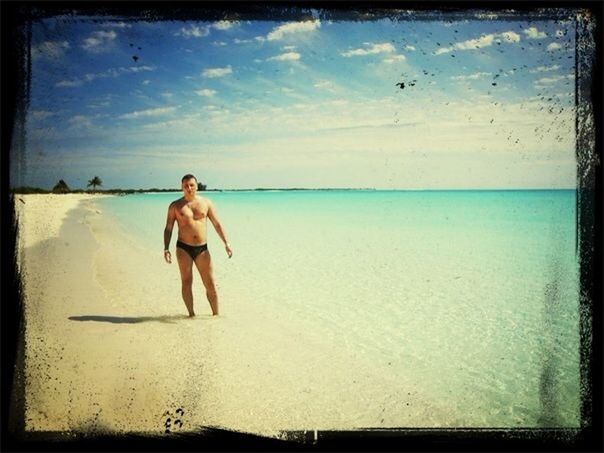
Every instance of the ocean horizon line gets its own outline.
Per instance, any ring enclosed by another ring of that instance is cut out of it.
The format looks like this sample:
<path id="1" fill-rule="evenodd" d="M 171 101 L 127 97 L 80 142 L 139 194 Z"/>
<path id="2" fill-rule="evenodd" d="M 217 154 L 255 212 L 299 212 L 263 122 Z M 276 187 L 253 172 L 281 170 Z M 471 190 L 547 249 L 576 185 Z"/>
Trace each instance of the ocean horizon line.
<path id="1" fill-rule="evenodd" d="M 406 191 L 432 191 L 436 192 L 463 191 L 558 191 L 578 190 L 574 187 L 570 188 L 437 188 L 352 188 L 345 187 L 339 188 L 326 187 L 310 188 L 296 187 L 298 188 L 279 188 L 281 187 L 267 188 L 262 187 L 258 188 L 245 188 L 235 189 L 231 188 L 219 189 L 207 189 L 204 191 L 378 191 L 383 192 Z M 174 191 L 180 191 L 179 189 Z"/>
<path id="2" fill-rule="evenodd" d="M 379 188 L 300 188 L 260 187 L 262 188 L 217 188 L 207 189 L 199 192 L 256 192 L 271 191 L 275 192 L 294 191 L 353 191 L 376 192 L 500 192 L 507 191 L 511 192 L 526 191 L 576 191 L 578 188 L 461 188 L 432 189 L 414 188 L 393 188 L 391 189 Z M 175 189 L 159 191 L 146 191 L 143 189 L 133 189 L 136 190 L 141 190 L 145 192 L 155 192 L 160 193 L 167 192 L 172 193 L 183 191 L 180 189 Z"/>
<path id="3" fill-rule="evenodd" d="M 578 191 L 577 187 L 569 188 L 364 188 L 334 187 L 317 187 L 313 188 L 303 187 L 259 187 L 255 188 L 207 188 L 198 192 L 276 192 L 317 191 L 380 192 L 527 192 L 550 191 Z M 151 188 L 147 189 L 140 188 L 138 189 L 110 188 L 92 191 L 88 190 L 76 189 L 63 193 L 88 193 L 111 194 L 130 194 L 153 193 L 179 193 L 183 190 L 178 188 L 164 189 Z M 35 188 L 35 191 L 18 190 L 22 188 L 16 188 L 11 191 L 16 194 L 46 194 L 57 193 L 50 190 Z"/>

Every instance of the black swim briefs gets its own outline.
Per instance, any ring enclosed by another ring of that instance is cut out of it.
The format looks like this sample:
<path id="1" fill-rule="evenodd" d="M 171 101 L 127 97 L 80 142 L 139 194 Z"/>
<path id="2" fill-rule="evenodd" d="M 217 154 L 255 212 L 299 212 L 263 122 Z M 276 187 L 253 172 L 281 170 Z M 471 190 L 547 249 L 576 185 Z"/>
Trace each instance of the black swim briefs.
<path id="1" fill-rule="evenodd" d="M 176 247 L 178 247 L 182 249 L 189 254 L 190 257 L 194 260 L 195 260 L 197 256 L 207 250 L 207 244 L 205 244 L 194 246 L 178 241 L 176 242 Z"/>

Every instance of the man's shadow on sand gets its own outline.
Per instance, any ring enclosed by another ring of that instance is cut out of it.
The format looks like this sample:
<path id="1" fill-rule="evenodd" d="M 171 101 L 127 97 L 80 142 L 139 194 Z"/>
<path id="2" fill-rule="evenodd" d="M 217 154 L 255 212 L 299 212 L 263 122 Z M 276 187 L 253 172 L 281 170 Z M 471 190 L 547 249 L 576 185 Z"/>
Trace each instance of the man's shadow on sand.
<path id="1" fill-rule="evenodd" d="M 175 315 L 153 316 L 131 317 L 105 316 L 97 315 L 86 315 L 82 316 L 71 316 L 67 319 L 74 321 L 85 321 L 104 322 L 118 324 L 134 324 L 153 321 L 164 323 L 175 323 L 175 321 L 186 319 L 191 319 L 186 315 Z"/>

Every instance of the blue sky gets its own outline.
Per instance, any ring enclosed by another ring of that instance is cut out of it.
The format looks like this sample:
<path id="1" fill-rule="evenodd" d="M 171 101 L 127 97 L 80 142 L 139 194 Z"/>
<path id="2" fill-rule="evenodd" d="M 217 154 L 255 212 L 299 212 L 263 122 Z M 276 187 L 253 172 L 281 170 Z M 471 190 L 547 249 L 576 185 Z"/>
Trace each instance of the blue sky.
<path id="1" fill-rule="evenodd" d="M 469 12 L 463 18 L 439 16 L 438 20 L 384 19 L 369 21 L 331 21 L 318 11 L 306 21 L 236 21 L 128 21 L 118 17 L 57 17 L 35 23 L 32 30 L 32 64 L 31 93 L 26 123 L 27 137 L 22 167 L 13 167 L 13 185 L 29 185 L 49 188 L 62 178 L 73 188 L 84 188 L 93 175 L 101 176 L 106 188 L 178 187 L 182 174 L 192 172 L 211 188 L 296 187 L 362 187 L 415 189 L 476 188 L 567 188 L 575 186 L 575 26 L 571 16 L 562 20 L 507 18 Z"/>

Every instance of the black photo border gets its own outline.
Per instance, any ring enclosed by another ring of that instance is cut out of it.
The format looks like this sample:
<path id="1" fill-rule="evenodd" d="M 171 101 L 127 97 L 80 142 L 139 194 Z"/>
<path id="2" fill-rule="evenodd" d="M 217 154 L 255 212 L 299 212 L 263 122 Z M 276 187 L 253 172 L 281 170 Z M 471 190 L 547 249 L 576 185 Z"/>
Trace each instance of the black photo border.
<path id="1" fill-rule="evenodd" d="M 2 235 L 2 301 L 1 306 L 2 340 L 2 451 L 266 451 L 296 450 L 459 451 L 602 451 L 602 229 L 602 86 L 602 16 L 604 3 L 600 1 L 529 1 L 525 2 L 483 1 L 454 2 L 441 0 L 418 2 L 399 1 L 387 2 L 285 2 L 43 2 L 1 1 L 2 65 L 2 150 L 1 155 Z M 577 96 L 577 242 L 580 259 L 581 322 L 581 378 L 582 386 L 581 429 L 369 429 L 354 431 L 294 431 L 286 433 L 288 441 L 206 427 L 197 433 L 152 437 L 134 435 L 77 436 L 67 433 L 26 433 L 23 424 L 24 405 L 22 365 L 24 344 L 20 339 L 23 331 L 22 290 L 17 264 L 15 211 L 10 181 L 10 165 L 22 157 L 15 150 L 25 142 L 24 119 L 28 104 L 30 70 L 28 52 L 30 41 L 29 24 L 41 18 L 59 15 L 107 15 L 146 20 L 214 20 L 244 18 L 301 19 L 311 10 L 328 11 L 335 18 L 370 18 L 374 15 L 400 17 L 401 9 L 421 13 L 436 11 L 457 14 L 478 10 L 489 12 L 512 11 L 529 14 L 535 10 L 578 9 L 584 11 L 587 20 L 578 26 L 577 40 L 588 44 L 588 50 L 577 54 L 575 85 Z"/>

